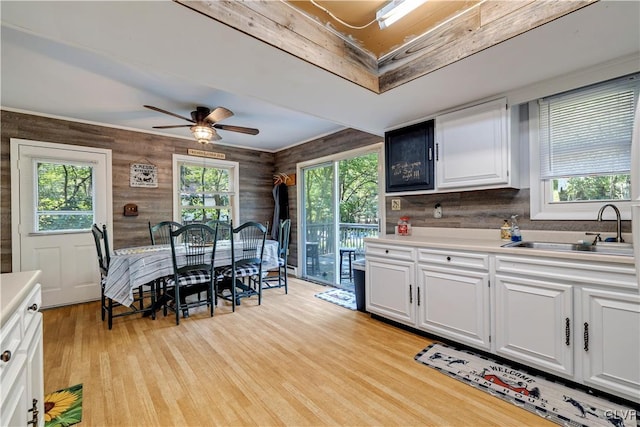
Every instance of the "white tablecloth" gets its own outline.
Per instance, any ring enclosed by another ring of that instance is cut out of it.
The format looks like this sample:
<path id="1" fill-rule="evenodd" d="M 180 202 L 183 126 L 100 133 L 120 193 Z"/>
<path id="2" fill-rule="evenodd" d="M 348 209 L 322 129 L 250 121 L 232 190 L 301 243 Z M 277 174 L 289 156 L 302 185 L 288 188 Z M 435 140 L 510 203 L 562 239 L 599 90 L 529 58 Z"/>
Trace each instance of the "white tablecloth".
<path id="1" fill-rule="evenodd" d="M 124 305 L 129 306 L 133 303 L 134 296 L 133 291 L 139 287 L 152 281 L 173 274 L 172 254 L 170 245 L 156 245 L 127 248 L 116 250 L 111 260 L 105 286 L 105 295 L 110 298 Z M 266 240 L 263 259 L 263 272 L 270 269 L 278 268 L 278 241 Z M 218 242 L 216 246 L 216 252 L 213 264 L 217 267 L 231 264 L 231 256 L 230 243 Z M 242 248 L 237 245 L 235 247 L 236 252 Z"/>

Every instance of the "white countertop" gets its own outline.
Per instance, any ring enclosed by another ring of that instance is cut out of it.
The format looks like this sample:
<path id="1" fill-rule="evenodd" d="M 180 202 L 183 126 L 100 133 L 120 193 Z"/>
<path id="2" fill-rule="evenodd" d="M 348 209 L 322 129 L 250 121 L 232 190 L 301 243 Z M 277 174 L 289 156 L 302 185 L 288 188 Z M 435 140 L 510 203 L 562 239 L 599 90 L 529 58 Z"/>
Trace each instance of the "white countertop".
<path id="1" fill-rule="evenodd" d="M 41 272 L 39 269 L 34 271 L 30 271 L 14 273 L 8 273 L 0 274 L 0 328 L 5 323 L 17 308 L 18 304 L 22 301 L 38 282 Z"/>
<path id="2" fill-rule="evenodd" d="M 411 236 L 385 235 L 375 238 L 365 238 L 366 242 L 401 244 L 417 247 L 421 247 L 464 250 L 517 255 L 539 256 L 587 261 L 603 261 L 634 265 L 635 261 L 633 256 L 610 255 L 587 252 L 554 251 L 525 248 L 506 248 L 502 247 L 506 242 L 500 240 L 500 230 L 449 228 L 413 227 Z M 522 230 L 523 241 L 535 241 L 569 243 L 576 243 L 580 240 L 588 240 L 590 236 L 585 236 L 584 232 Z M 631 234 L 623 233 L 624 242 L 631 242 Z"/>

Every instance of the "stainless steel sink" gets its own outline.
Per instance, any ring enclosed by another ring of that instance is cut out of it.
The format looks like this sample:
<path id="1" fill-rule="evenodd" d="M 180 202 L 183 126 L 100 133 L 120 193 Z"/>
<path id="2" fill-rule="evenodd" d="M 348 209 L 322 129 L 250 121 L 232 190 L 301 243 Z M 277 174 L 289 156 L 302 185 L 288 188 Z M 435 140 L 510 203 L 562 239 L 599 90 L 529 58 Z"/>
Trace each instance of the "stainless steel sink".
<path id="1" fill-rule="evenodd" d="M 596 245 L 589 245 L 569 243 L 544 242 L 528 241 L 523 241 L 521 242 L 513 242 L 502 245 L 502 247 L 525 248 L 552 251 L 586 252 L 610 255 L 633 256 L 633 245 L 626 243 L 600 243 Z"/>

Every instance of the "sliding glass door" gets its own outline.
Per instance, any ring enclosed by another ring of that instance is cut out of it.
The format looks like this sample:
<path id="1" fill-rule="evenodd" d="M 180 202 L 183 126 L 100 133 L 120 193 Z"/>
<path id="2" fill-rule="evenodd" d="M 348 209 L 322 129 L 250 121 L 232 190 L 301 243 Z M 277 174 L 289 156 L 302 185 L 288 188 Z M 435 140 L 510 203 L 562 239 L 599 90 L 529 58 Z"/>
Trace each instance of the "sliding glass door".
<path id="1" fill-rule="evenodd" d="M 364 238 L 378 235 L 380 210 L 378 197 L 380 177 L 379 164 L 380 148 L 376 146 L 367 150 L 358 150 L 318 162 L 308 162 L 299 168 L 299 174 L 302 178 L 300 200 L 300 239 L 302 276 L 307 279 L 326 284 L 348 288 L 352 285 L 351 264 L 353 260 L 364 257 Z"/>
<path id="2" fill-rule="evenodd" d="M 303 276 L 320 282 L 333 283 L 335 279 L 335 259 L 334 255 L 335 237 L 335 191 L 336 187 L 335 176 L 335 163 L 327 163 L 303 169 L 303 231 L 304 247 L 303 256 L 304 260 L 303 269 Z"/>

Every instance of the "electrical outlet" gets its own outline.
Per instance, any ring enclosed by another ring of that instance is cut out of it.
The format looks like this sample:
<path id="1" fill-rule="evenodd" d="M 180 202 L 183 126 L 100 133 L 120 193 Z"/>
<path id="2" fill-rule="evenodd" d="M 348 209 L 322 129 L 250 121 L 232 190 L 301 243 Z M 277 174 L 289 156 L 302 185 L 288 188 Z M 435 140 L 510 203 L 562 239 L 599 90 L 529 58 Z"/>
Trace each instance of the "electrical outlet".
<path id="1" fill-rule="evenodd" d="M 391 210 L 393 211 L 397 211 L 401 210 L 401 199 L 392 199 L 391 202 Z"/>
<path id="2" fill-rule="evenodd" d="M 433 217 L 437 219 L 442 218 L 442 207 L 439 203 L 435 205 L 433 213 Z"/>

